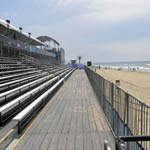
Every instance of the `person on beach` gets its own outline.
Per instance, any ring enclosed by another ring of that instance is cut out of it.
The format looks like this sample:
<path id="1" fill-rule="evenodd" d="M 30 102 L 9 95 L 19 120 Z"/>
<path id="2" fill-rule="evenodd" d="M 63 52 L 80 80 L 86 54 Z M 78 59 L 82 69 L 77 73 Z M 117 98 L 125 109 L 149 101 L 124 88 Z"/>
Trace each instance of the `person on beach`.
<path id="1" fill-rule="evenodd" d="M 99 64 L 99 71 L 101 67 L 100 66 Z"/>

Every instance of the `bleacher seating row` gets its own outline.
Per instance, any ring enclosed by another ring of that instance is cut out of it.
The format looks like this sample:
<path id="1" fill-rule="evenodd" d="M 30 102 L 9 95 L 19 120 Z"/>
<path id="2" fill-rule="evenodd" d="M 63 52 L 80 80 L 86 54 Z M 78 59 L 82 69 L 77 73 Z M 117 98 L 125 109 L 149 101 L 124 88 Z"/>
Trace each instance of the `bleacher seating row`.
<path id="1" fill-rule="evenodd" d="M 30 118 L 31 120 L 33 116 L 34 118 L 35 113 L 37 113 L 38 112 L 40 108 L 44 106 L 48 99 L 46 98 L 53 92 L 54 92 L 55 89 L 57 89 L 57 87 L 61 85 L 64 80 L 73 72 L 71 71 L 72 72 L 69 71 L 66 72 L 69 74 L 65 75 L 66 76 L 57 82 L 57 83 L 47 90 L 44 94 L 39 97 L 27 107 L 15 117 L 14 116 L 13 121 L 17 121 L 18 127 L 18 132 L 19 134 L 22 133 L 22 132 L 26 126 L 27 124 L 30 120 Z M 66 74 L 65 72 L 64 74 Z M 51 80 L 50 82 L 52 82 Z"/>
<path id="2" fill-rule="evenodd" d="M 49 99 L 49 97 L 48 96 L 52 94 L 74 70 L 71 69 L 64 66 L 53 65 L 49 65 L 35 64 L 25 60 L 26 59 L 18 58 L 0 57 L 0 125 L 1 129 L 6 126 L 6 125 L 12 121 L 17 121 L 18 128 L 18 132 L 21 133 L 22 131 L 34 116 L 32 112 L 36 113 L 46 104 Z"/>

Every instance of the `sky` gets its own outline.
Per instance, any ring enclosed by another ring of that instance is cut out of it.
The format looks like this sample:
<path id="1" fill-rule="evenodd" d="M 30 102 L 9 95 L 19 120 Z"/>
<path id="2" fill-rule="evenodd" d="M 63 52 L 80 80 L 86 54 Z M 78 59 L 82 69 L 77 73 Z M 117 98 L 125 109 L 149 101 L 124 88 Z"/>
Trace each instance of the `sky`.
<path id="1" fill-rule="evenodd" d="M 54 38 L 61 43 L 61 47 L 65 49 L 65 54 L 67 62 L 71 59 L 77 59 L 78 56 L 82 56 L 82 62 L 86 62 L 87 60 L 91 60 L 93 62 L 106 62 L 129 61 L 146 61 L 150 60 L 150 0 L 1 0 L 0 11 L 0 19 L 4 20 L 9 19 L 12 25 L 18 27 L 22 26 L 25 32 L 31 32 L 34 37 L 45 35 L 50 36 Z"/>

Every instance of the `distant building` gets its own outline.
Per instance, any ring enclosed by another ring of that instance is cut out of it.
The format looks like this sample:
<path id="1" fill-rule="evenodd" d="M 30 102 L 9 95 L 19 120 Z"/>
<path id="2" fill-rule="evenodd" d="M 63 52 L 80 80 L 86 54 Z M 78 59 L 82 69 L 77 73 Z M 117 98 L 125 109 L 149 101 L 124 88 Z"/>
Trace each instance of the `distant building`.
<path id="1" fill-rule="evenodd" d="M 62 63 L 64 66 L 65 62 L 65 52 L 63 48 L 60 48 L 61 61 L 61 65 Z"/>
<path id="2" fill-rule="evenodd" d="M 77 65 L 76 60 L 71 60 L 71 67 L 73 68 L 77 68 L 78 67 L 78 63 Z"/>
<path id="3" fill-rule="evenodd" d="M 60 43 L 53 38 L 48 36 L 40 36 L 36 38 L 32 36 L 30 32 L 28 33 L 24 32 L 22 27 L 17 28 L 10 24 L 10 20 L 6 20 L 6 21 L 0 19 L 0 56 L 3 57 L 9 56 L 12 57 L 33 57 L 39 61 L 44 64 L 64 64 L 65 62 L 64 50 L 60 51 Z"/>

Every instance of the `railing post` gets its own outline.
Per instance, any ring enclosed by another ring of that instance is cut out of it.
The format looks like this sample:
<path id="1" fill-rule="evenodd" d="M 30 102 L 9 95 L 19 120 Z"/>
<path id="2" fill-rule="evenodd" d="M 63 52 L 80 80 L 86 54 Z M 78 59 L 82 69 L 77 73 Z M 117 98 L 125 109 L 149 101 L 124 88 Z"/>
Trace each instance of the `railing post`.
<path id="1" fill-rule="evenodd" d="M 125 99 L 124 112 L 124 136 L 126 136 L 126 134 L 125 130 L 127 122 L 127 93 L 125 93 Z"/>
<path id="2" fill-rule="evenodd" d="M 127 92 L 127 98 L 126 96 L 127 104 L 127 125 L 129 129 L 129 96 Z M 128 133 L 126 134 L 129 134 L 129 130 Z"/>
<path id="3" fill-rule="evenodd" d="M 127 136 L 129 136 L 129 94 L 127 92 L 125 97 L 126 99 L 126 104 L 127 118 Z M 127 147 L 129 148 L 129 143 L 127 143 Z M 125 131 L 125 126 L 124 129 Z"/>
<path id="4" fill-rule="evenodd" d="M 141 136 L 143 133 L 143 124 L 142 126 L 143 120 L 143 103 L 141 103 Z"/>
<path id="5" fill-rule="evenodd" d="M 115 120 L 114 116 L 115 118 L 114 113 L 114 84 L 112 82 L 110 87 L 111 89 L 110 88 L 111 94 L 111 107 L 112 107 L 111 111 L 112 109 L 111 114 L 112 118 L 111 116 L 112 122 L 111 123 L 113 124 L 111 124 L 113 131 L 115 126 L 115 124 L 114 126 Z"/>
<path id="6" fill-rule="evenodd" d="M 105 114 L 105 107 L 104 103 L 105 99 L 105 91 L 104 87 L 105 88 L 104 84 L 105 84 L 103 79 L 103 86 L 102 90 L 103 88 L 102 95 L 102 106 Z"/>
<path id="7" fill-rule="evenodd" d="M 126 116 L 127 118 L 127 135 L 129 135 L 129 129 L 128 131 L 129 125 L 129 97 L 128 93 L 126 93 L 125 97 L 126 107 L 125 105 L 126 109 L 126 112 L 124 112 L 128 115 Z M 124 117 L 124 119 L 125 119 L 125 118 Z"/>
<path id="8" fill-rule="evenodd" d="M 114 106 L 114 86 L 112 82 L 111 84 L 111 97 L 112 109 Z"/>

